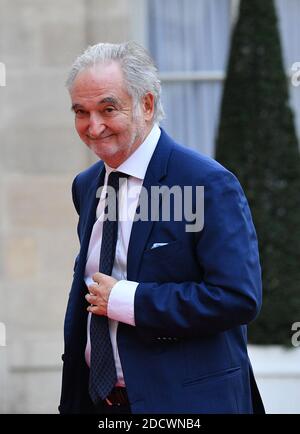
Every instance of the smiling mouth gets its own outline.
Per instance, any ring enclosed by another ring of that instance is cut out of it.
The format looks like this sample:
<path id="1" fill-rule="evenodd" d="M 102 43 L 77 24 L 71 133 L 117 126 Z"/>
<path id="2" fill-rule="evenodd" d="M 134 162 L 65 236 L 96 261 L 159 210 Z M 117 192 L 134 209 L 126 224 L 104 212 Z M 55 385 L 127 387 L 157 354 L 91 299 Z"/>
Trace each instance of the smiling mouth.
<path id="1" fill-rule="evenodd" d="M 104 140 L 113 136 L 113 134 L 111 134 L 104 137 L 99 137 L 95 138 L 88 136 L 87 137 L 91 140 L 93 141 Z"/>

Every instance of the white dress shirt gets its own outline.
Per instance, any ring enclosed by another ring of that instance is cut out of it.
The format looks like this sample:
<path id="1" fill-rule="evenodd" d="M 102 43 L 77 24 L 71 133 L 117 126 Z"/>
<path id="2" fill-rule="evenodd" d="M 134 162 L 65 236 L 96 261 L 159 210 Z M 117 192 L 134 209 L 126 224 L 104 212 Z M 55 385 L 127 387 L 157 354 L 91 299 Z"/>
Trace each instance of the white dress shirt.
<path id="1" fill-rule="evenodd" d="M 148 165 L 158 142 L 161 132 L 157 124 L 155 124 L 145 140 L 126 161 L 125 161 L 115 170 L 129 175 L 128 181 L 121 185 L 119 192 L 119 212 L 118 235 L 116 249 L 115 259 L 111 276 L 118 280 L 111 291 L 108 302 L 108 314 L 109 328 L 118 379 L 117 386 L 125 386 L 123 374 L 117 346 L 116 337 L 118 322 L 123 322 L 135 327 L 134 308 L 134 298 L 138 282 L 127 281 L 127 255 L 129 242 L 131 231 L 139 196 Z M 102 191 L 96 213 L 96 221 L 93 227 L 88 250 L 84 279 L 87 286 L 93 284 L 92 275 L 99 271 L 99 264 L 106 190 L 107 180 L 108 176 L 113 169 L 105 164 L 106 172 L 104 182 L 104 187 Z M 90 338 L 90 327 L 91 313 L 89 313 L 87 327 L 87 343 L 85 353 L 86 362 L 90 367 L 90 355 L 91 351 Z"/>

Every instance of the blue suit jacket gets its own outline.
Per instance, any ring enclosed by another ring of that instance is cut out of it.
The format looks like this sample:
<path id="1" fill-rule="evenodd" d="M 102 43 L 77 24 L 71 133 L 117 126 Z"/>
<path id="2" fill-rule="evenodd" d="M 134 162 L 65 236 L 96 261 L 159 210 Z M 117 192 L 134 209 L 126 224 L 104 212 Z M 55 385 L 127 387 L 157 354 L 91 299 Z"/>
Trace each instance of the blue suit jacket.
<path id="1" fill-rule="evenodd" d="M 163 130 L 161 137 L 148 167 L 143 186 L 149 190 L 151 186 L 204 186 L 205 212 L 203 230 L 196 232 L 186 232 L 186 221 L 176 221 L 171 210 L 171 221 L 134 221 L 128 250 L 127 265 L 127 279 L 139 282 L 135 298 L 135 327 L 119 323 L 117 338 L 119 352 L 130 402 L 133 413 L 241 413 L 262 412 L 263 408 L 253 375 L 247 352 L 246 324 L 255 318 L 261 306 L 261 274 L 256 236 L 247 201 L 236 177 L 215 161 L 177 144 Z M 104 182 L 103 162 L 98 162 L 75 178 L 73 185 L 73 201 L 79 215 L 78 232 L 81 248 L 75 262 L 73 283 L 71 288 L 65 320 L 65 343 L 62 391 L 60 409 L 61 413 L 79 413 L 94 412 L 88 393 L 88 379 L 89 371 L 84 358 L 87 318 L 85 294 L 87 290 L 83 279 L 90 236 L 95 219 L 97 203 L 96 190 Z M 154 243 L 169 243 L 161 247 L 150 249 Z"/>

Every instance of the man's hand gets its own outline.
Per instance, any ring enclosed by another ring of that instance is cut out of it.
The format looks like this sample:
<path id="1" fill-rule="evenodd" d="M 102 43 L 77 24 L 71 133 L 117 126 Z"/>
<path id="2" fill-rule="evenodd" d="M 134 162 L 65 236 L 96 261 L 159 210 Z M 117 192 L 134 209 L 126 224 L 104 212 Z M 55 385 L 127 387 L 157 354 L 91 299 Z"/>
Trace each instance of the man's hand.
<path id="1" fill-rule="evenodd" d="M 96 272 L 92 277 L 95 283 L 88 287 L 89 293 L 85 297 L 87 301 L 92 305 L 86 309 L 90 312 L 97 315 L 102 315 L 107 316 L 107 308 L 109 296 L 112 288 L 118 281 L 112 277 L 99 272 Z"/>

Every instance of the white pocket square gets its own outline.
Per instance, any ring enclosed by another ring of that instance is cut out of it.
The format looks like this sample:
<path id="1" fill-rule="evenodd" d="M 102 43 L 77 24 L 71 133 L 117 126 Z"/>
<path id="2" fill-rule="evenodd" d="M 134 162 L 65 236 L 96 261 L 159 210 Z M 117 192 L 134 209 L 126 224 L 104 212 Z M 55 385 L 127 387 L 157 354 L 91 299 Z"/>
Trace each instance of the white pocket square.
<path id="1" fill-rule="evenodd" d="M 153 243 L 153 246 L 152 244 L 151 249 L 153 249 L 167 245 L 169 243 Z"/>

